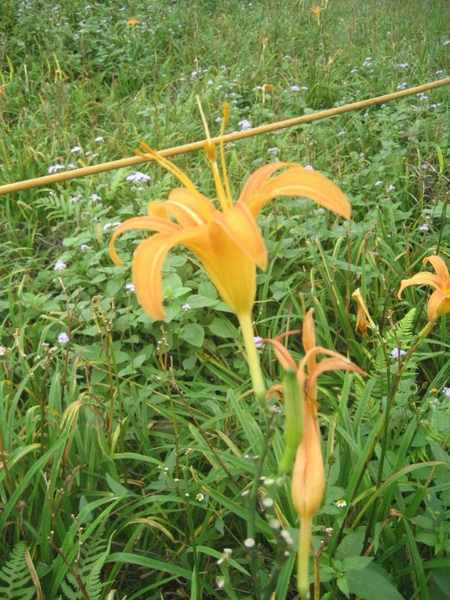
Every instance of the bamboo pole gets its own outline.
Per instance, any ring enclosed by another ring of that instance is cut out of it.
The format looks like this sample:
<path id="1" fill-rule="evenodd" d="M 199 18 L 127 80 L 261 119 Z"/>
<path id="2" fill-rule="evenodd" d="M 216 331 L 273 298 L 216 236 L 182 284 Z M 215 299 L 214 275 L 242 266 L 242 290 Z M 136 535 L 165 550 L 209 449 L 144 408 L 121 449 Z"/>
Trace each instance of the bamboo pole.
<path id="1" fill-rule="evenodd" d="M 450 77 L 422 85 L 356 102 L 306 115 L 265 125 L 242 131 L 225 134 L 222 139 L 226 143 L 274 131 L 308 123 L 376 105 L 450 84 Z M 152 157 L 134 156 L 127 158 L 108 162 L 22 181 L 0 186 L 0 195 L 52 184 L 68 180 L 126 167 L 137 165 L 152 160 Z M 162 150 L 158 153 L 165 157 L 169 157 L 201 149 L 206 141 L 202 140 Z M 211 142 L 217 144 L 222 138 L 218 137 L 211 138 Z"/>

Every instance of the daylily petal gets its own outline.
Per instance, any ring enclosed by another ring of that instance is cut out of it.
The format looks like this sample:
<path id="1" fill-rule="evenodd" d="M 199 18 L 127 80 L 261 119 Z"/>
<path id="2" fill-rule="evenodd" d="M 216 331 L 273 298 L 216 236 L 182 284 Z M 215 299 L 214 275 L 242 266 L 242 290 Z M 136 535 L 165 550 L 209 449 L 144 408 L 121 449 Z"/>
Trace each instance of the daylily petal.
<path id="1" fill-rule="evenodd" d="M 376 326 L 372 319 L 368 310 L 361 292 L 359 287 L 352 293 L 352 297 L 357 303 L 357 310 L 356 325 L 355 330 L 359 331 L 365 335 L 368 328 L 375 329 Z"/>
<path id="2" fill-rule="evenodd" d="M 309 375 L 307 380 L 308 390 L 306 391 L 309 397 L 311 390 L 315 390 L 318 377 L 324 372 L 334 370 L 339 370 L 354 371 L 364 376 L 364 372 L 357 366 L 337 353 L 335 357 L 323 360 L 317 363 L 313 371 L 307 375 Z M 311 398 L 315 400 L 316 393 Z"/>
<path id="3" fill-rule="evenodd" d="M 430 297 L 427 309 L 427 317 L 430 322 L 434 321 L 439 317 L 444 315 L 450 312 L 450 292 L 446 294 L 440 290 L 436 290 Z"/>
<path id="4" fill-rule="evenodd" d="M 206 222 L 210 220 L 216 211 L 216 209 L 212 201 L 200 193 L 193 194 L 188 190 L 184 188 L 175 188 L 169 193 L 168 200 L 177 202 L 182 204 L 194 211 Z"/>
<path id="5" fill-rule="evenodd" d="M 351 212 L 351 207 L 348 200 L 341 190 L 330 181 L 326 177 L 315 171 L 307 170 L 300 166 L 296 166 L 292 165 L 285 171 L 273 178 L 265 182 L 260 188 L 257 194 L 247 200 L 246 204 L 254 215 L 259 213 L 265 203 L 278 196 L 296 196 L 305 197 L 314 200 L 320 205 L 337 213 L 349 219 Z"/>
<path id="6" fill-rule="evenodd" d="M 135 251 L 132 267 L 132 279 L 135 289 L 137 298 L 142 307 L 154 320 L 165 319 L 165 312 L 163 308 L 162 287 L 162 267 L 168 252 L 176 245 L 184 245 L 194 251 L 203 262 L 204 249 L 208 244 L 208 225 L 202 227 L 184 228 L 178 226 L 176 231 L 170 234 L 160 233 L 152 236 L 140 244 Z"/>
<path id="7" fill-rule="evenodd" d="M 256 290 L 256 275 L 254 262 L 246 256 L 230 237 L 217 223 L 212 222 L 206 226 L 207 234 L 205 238 L 199 239 L 190 238 L 183 243 L 198 256 L 208 274 L 224 300 L 238 316 L 246 313 L 250 314 L 255 300 Z"/>
<path id="8" fill-rule="evenodd" d="M 253 196 L 257 195 L 261 187 L 269 178 L 273 173 L 286 165 L 284 162 L 272 162 L 260 168 L 249 177 L 246 182 L 238 200 L 238 203 L 248 203 Z M 252 211 L 252 215 L 256 216 L 259 211 L 255 213 Z"/>
<path id="9" fill-rule="evenodd" d="M 304 426 L 304 432 L 302 441 L 298 448 L 293 471 L 291 493 L 294 507 L 296 511 L 302 518 L 307 517 L 312 517 L 319 508 L 322 502 L 325 485 L 325 477 L 323 460 L 321 446 L 321 441 L 319 427 L 316 419 L 306 407 L 303 414 Z"/>
<path id="10" fill-rule="evenodd" d="M 123 223 L 114 230 L 109 245 L 109 253 L 114 263 L 119 266 L 123 266 L 123 262 L 118 256 L 114 245 L 116 238 L 123 232 L 135 229 L 145 229 L 168 234 L 176 232 L 180 230 L 180 226 L 163 218 L 157 217 L 146 217 L 135 217 L 130 219 Z"/>
<path id="11" fill-rule="evenodd" d="M 441 278 L 436 275 L 432 273 L 426 272 L 421 272 L 416 274 L 412 277 L 408 279 L 402 280 L 400 289 L 398 293 L 399 300 L 403 291 L 407 287 L 413 285 L 429 285 L 437 289 L 441 288 L 442 282 Z"/>
<path id="12" fill-rule="evenodd" d="M 262 269 L 266 268 L 267 264 L 267 253 L 264 241 L 253 217 L 246 206 L 237 204 L 223 214 L 216 210 L 214 217 L 214 222 L 219 224 L 222 229 L 251 260 Z"/>
<path id="13" fill-rule="evenodd" d="M 313 317 L 314 313 L 314 309 L 310 309 L 306 314 L 303 326 L 302 333 L 302 341 L 304 349 L 306 354 L 311 350 L 316 347 L 316 340 L 314 324 Z M 311 355 L 307 362 L 308 366 L 308 373 L 312 373 L 314 371 L 316 363 L 316 359 L 315 354 L 311 353 Z M 316 394 L 316 388 L 309 391 L 315 396 Z"/>
<path id="14" fill-rule="evenodd" d="M 276 356 L 283 368 L 287 370 L 290 368 L 297 370 L 297 367 L 295 362 L 291 355 L 285 346 L 284 346 L 276 339 L 268 339 L 264 341 L 270 343 L 273 347 Z"/>
<path id="15" fill-rule="evenodd" d="M 162 297 L 162 276 L 161 274 L 163 263 L 169 251 L 173 246 L 172 242 L 173 236 L 165 233 L 161 233 L 155 235 L 144 241 L 138 246 L 135 252 L 132 267 L 132 279 L 138 301 L 146 313 L 151 316 L 154 320 L 161 320 L 165 318 L 165 312 L 163 308 Z"/>
<path id="16" fill-rule="evenodd" d="M 429 256 L 431 257 L 427 257 L 423 260 L 424 265 L 428 262 L 432 264 L 436 272 L 438 277 L 442 280 L 443 283 L 450 279 L 450 274 L 445 262 L 441 257 L 436 255 Z"/>

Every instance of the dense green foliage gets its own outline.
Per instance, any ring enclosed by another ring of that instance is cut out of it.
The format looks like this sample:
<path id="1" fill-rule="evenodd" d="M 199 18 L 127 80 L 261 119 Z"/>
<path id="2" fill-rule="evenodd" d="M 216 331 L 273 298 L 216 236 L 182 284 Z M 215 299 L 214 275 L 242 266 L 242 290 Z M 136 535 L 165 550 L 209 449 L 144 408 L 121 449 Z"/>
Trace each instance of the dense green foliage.
<path id="1" fill-rule="evenodd" d="M 257 473 L 272 478 L 283 452 L 283 406 L 269 418 L 249 394 L 249 377 L 236 320 L 191 256 L 182 249 L 169 255 L 164 267 L 165 322 L 152 322 L 139 307 L 129 285 L 132 251 L 139 234 L 126 234 L 118 246 L 127 266 L 118 269 L 110 261 L 106 247 L 113 224 L 144 212 L 150 199 L 165 199 L 176 181 L 157 166 L 142 166 L 150 181 L 128 168 L 58 185 L 0 197 L 0 495 L 0 588 L 5 598 L 124 600 L 254 598 L 252 583 L 258 573 L 266 586 L 278 576 L 276 600 L 295 598 L 294 553 L 274 524 L 275 517 L 296 541 L 298 522 L 289 497 L 289 480 L 264 484 L 244 498 Z M 444 600 L 450 587 L 450 497 L 448 443 L 450 399 L 449 316 L 441 318 L 419 346 L 416 337 L 425 325 L 429 289 L 410 288 L 397 300 L 400 281 L 423 269 L 422 258 L 439 252 L 450 267 L 449 168 L 449 87 L 306 126 L 238 142 L 226 148 L 231 186 L 237 195 L 249 173 L 275 158 L 314 166 L 341 187 L 353 204 L 353 220 L 344 222 L 307 201 L 282 198 L 269 205 L 259 220 L 269 250 L 270 268 L 260 275 L 254 333 L 266 339 L 301 327 L 305 311 L 313 305 L 320 344 L 348 356 L 368 373 L 366 378 L 329 372 L 318 381 L 328 489 L 314 528 L 322 598 Z M 255 126 L 375 96 L 449 76 L 448 0 L 330 0 L 318 26 L 310 0 L 219 0 L 163 1 L 1 0 L 0 11 L 0 185 L 45 174 L 50 170 L 109 161 L 131 155 L 142 139 L 158 150 L 205 137 L 194 96 L 198 95 L 215 136 L 224 100 L 232 105 L 228 130 L 241 129 L 243 119 Z M 201 153 L 175 159 L 206 196 L 213 190 L 211 173 Z M 356 306 L 350 295 L 360 286 L 377 329 L 366 338 L 355 332 Z M 267 383 L 278 383 L 283 376 L 268 346 L 261 352 Z M 255 520 L 257 573 L 244 545 L 249 518 Z M 298 335 L 287 342 L 295 356 L 303 355 Z M 217 565 L 225 548 L 232 549 L 232 557 Z M 222 575 L 225 591 L 215 584 Z"/>

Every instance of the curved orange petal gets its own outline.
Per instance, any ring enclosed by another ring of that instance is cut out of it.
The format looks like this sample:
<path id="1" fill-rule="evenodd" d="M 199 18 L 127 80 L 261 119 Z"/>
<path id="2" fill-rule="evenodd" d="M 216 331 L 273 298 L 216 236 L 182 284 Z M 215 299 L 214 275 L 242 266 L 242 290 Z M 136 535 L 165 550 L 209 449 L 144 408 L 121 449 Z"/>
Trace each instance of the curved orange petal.
<path id="1" fill-rule="evenodd" d="M 324 359 L 316 364 L 313 371 L 308 374 L 307 382 L 308 388 L 307 393 L 311 398 L 311 391 L 316 391 L 317 379 L 323 373 L 332 370 L 338 370 L 353 371 L 358 373 L 363 376 L 365 372 L 356 365 L 337 353 L 333 358 Z M 311 399 L 316 400 L 316 394 L 315 392 Z"/>
<path id="2" fill-rule="evenodd" d="M 119 266 L 123 266 L 123 261 L 118 257 L 114 244 L 117 237 L 124 232 L 135 229 L 144 229 L 169 234 L 174 233 L 180 230 L 180 226 L 179 225 L 161 217 L 144 216 L 140 217 L 135 217 L 128 220 L 123 223 L 114 230 L 108 247 L 110 256 L 114 263 Z"/>
<path id="3" fill-rule="evenodd" d="M 448 269 L 445 262 L 440 256 L 436 255 L 429 256 L 431 257 L 427 257 L 423 260 L 424 265 L 429 262 L 434 268 L 437 274 L 442 280 L 444 282 L 448 280 L 450 276 Z"/>
<path id="4" fill-rule="evenodd" d="M 198 256 L 204 267 L 223 299 L 237 315 L 250 314 L 255 300 L 256 290 L 256 276 L 255 263 L 241 250 L 224 230 L 216 222 L 211 222 L 201 230 L 207 231 L 207 235 L 192 237 L 181 242 Z"/>
<path id="5" fill-rule="evenodd" d="M 436 290 L 430 297 L 427 309 L 427 317 L 430 322 L 434 321 L 439 317 L 444 315 L 450 312 L 450 291 L 446 294 L 440 290 Z"/>
<path id="6" fill-rule="evenodd" d="M 275 177 L 267 181 L 263 184 L 255 195 L 247 200 L 247 204 L 252 214 L 257 214 L 266 203 L 277 196 L 296 196 L 305 197 L 313 200 L 320 205 L 337 213 L 346 218 L 349 218 L 351 213 L 351 206 L 347 198 L 339 188 L 324 176 L 315 171 L 309 170 L 297 165 L 289 165 L 288 169 Z"/>
<path id="7" fill-rule="evenodd" d="M 161 320 L 165 318 L 165 313 L 162 302 L 162 275 L 161 273 L 164 260 L 173 245 L 172 240 L 173 236 L 165 233 L 160 233 L 152 236 L 140 244 L 135 251 L 132 266 L 132 280 L 135 287 L 136 296 L 139 303 L 147 314 L 154 320 Z"/>
<path id="8" fill-rule="evenodd" d="M 317 421 L 305 405 L 303 417 L 304 429 L 302 441 L 298 448 L 293 468 L 291 492 L 293 504 L 297 513 L 301 517 L 312 517 L 319 508 L 322 503 L 325 485 L 325 477 L 323 460 L 321 446 L 320 432 Z"/>
<path id="9" fill-rule="evenodd" d="M 253 216 L 244 204 L 235 204 L 233 207 L 224 213 L 216 211 L 213 219 L 234 242 L 248 258 L 261 268 L 265 269 L 267 265 L 267 253 L 265 244 Z"/>
<path id="10" fill-rule="evenodd" d="M 270 163 L 260 168 L 252 174 L 249 177 L 246 182 L 238 200 L 238 203 L 242 203 L 246 204 L 250 199 L 258 193 L 261 187 L 269 178 L 273 173 L 286 165 L 284 162 L 273 162 L 275 163 Z M 259 211 L 255 213 L 252 211 L 252 215 L 256 216 Z"/>
<path id="11" fill-rule="evenodd" d="M 399 300 L 403 291 L 407 287 L 413 285 L 429 285 L 439 290 L 442 286 L 442 281 L 439 276 L 429 272 L 421 272 L 416 274 L 412 277 L 408 279 L 402 280 L 400 289 L 398 293 Z"/>
<path id="12" fill-rule="evenodd" d="M 218 287 L 213 277 L 216 273 L 211 274 L 208 268 L 210 264 L 205 264 L 205 259 L 214 254 L 210 249 L 209 225 L 190 228 L 182 228 L 177 225 L 176 230 L 171 233 L 158 233 L 143 241 L 137 248 L 134 254 L 132 269 L 132 278 L 138 301 L 145 311 L 155 320 L 164 319 L 165 313 L 163 308 L 162 285 L 162 267 L 168 252 L 176 245 L 183 245 L 194 252 L 204 265 L 214 284 Z"/>
<path id="13" fill-rule="evenodd" d="M 285 370 L 292 368 L 297 372 L 297 366 L 293 358 L 285 346 L 280 343 L 277 339 L 265 339 L 264 342 L 269 343 L 273 346 L 274 351 L 277 358 L 280 363 Z"/>
<path id="14" fill-rule="evenodd" d="M 176 188 L 171 191 L 168 197 L 168 200 L 183 204 L 185 206 L 195 212 L 201 217 L 203 221 L 209 221 L 216 211 L 216 209 L 212 201 L 200 193 L 193 194 L 185 188 Z"/>

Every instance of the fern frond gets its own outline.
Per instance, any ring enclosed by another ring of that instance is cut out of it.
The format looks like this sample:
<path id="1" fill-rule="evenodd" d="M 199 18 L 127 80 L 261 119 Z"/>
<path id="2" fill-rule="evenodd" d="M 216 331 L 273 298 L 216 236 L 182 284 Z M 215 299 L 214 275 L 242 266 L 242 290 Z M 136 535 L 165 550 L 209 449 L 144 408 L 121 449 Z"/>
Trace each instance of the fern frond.
<path id="1" fill-rule="evenodd" d="M 2 567 L 0 571 L 0 580 L 2 583 L 0 586 L 0 597 L 4 600 L 32 600 L 36 595 L 36 589 L 32 581 L 26 560 L 25 554 L 27 549 L 27 544 L 24 542 L 18 542 L 12 551 L 10 559 Z"/>
<path id="2" fill-rule="evenodd" d="M 96 531 L 94 536 L 84 541 L 80 560 L 74 567 L 77 577 L 75 577 L 74 572 L 70 572 L 66 575 L 66 579 L 61 584 L 61 588 L 64 600 L 83 600 L 84 597 L 80 589 L 77 578 L 81 581 L 84 588 L 90 600 L 100 600 L 103 585 L 100 578 L 102 569 L 110 551 L 111 539 L 107 541 L 102 536 L 104 529 L 104 525 Z"/>

